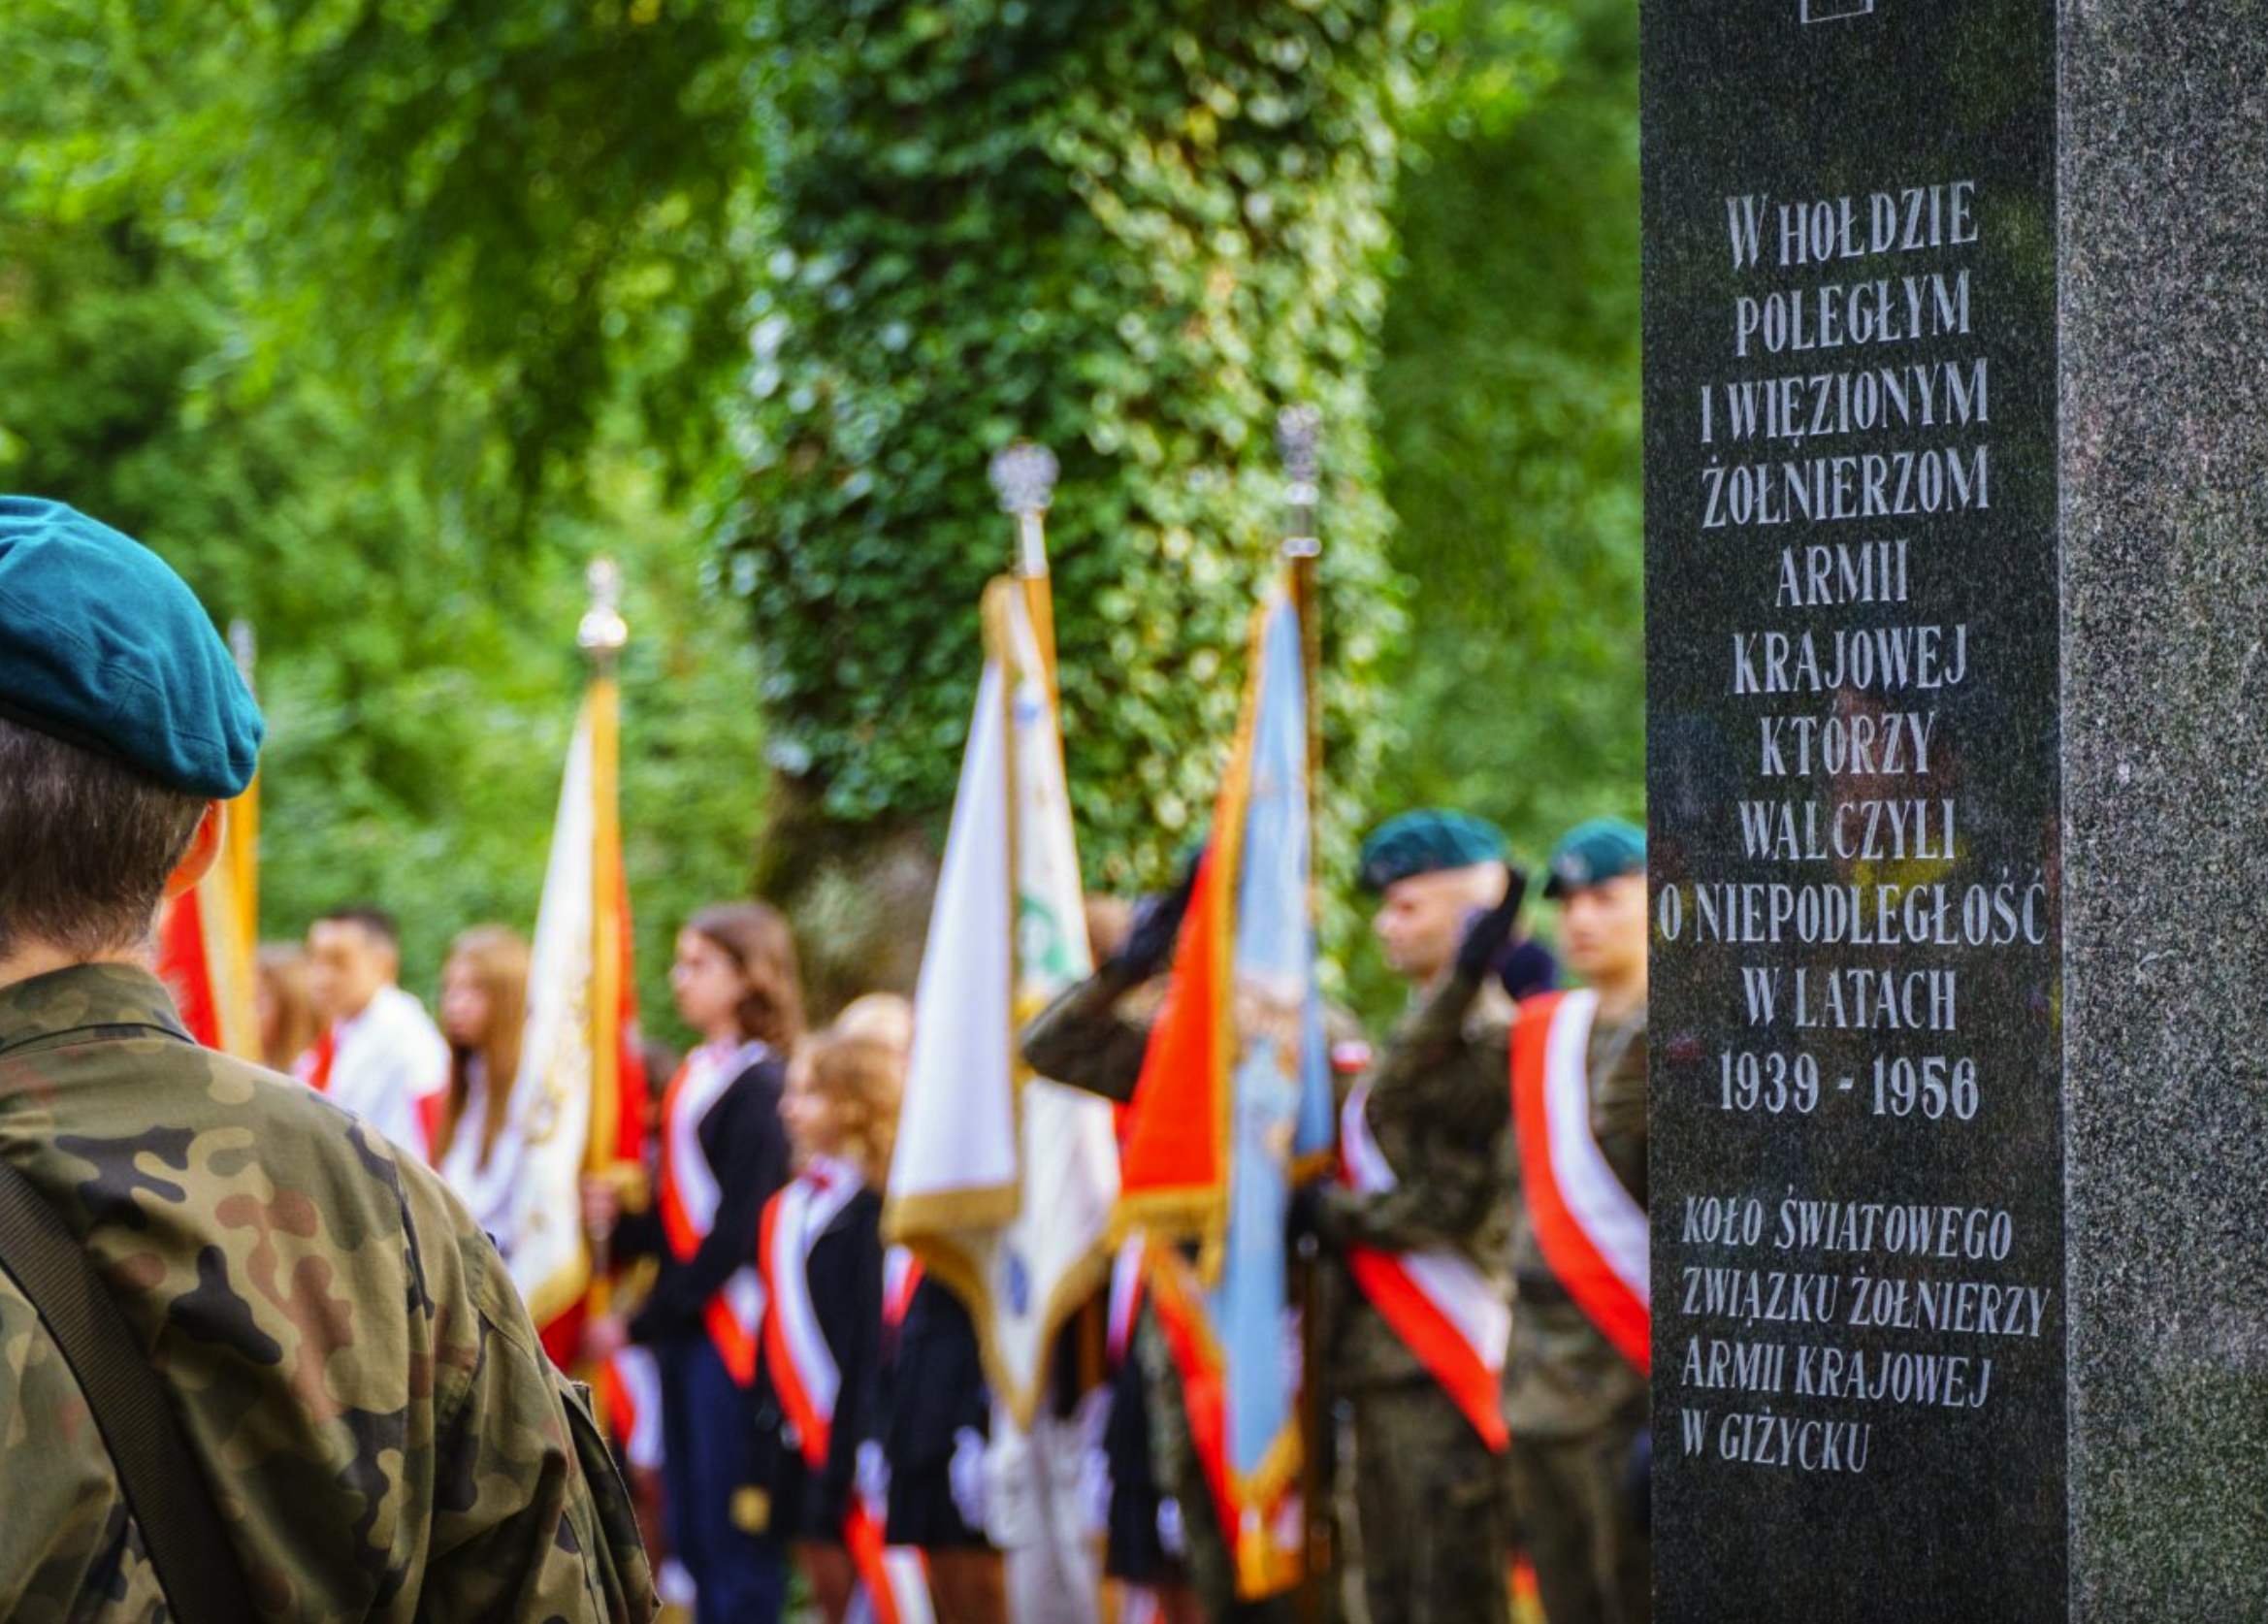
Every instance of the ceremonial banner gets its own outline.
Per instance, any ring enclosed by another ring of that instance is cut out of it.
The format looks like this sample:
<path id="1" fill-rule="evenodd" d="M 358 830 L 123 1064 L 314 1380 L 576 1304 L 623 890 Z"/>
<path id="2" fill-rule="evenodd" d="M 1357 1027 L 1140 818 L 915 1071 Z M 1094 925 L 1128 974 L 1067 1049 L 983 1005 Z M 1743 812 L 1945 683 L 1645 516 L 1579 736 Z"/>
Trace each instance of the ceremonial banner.
<path id="1" fill-rule="evenodd" d="M 1106 1232 L 1118 1183 L 1112 1109 L 1108 1102 L 1028 1074 L 1017 1053 L 1017 1032 L 1049 999 L 1091 971 L 1053 690 L 1021 583 L 997 579 L 984 598 L 987 653 L 917 991 L 912 1056 L 888 1191 L 885 1229 L 969 1305 L 995 1394 L 1021 1428 L 1033 1425 L 1054 1331 L 1105 1271 Z"/>
<path id="2" fill-rule="evenodd" d="M 532 954 L 524 1043 L 508 1123 L 523 1148 L 507 1234 L 496 1237 L 535 1324 L 548 1332 L 577 1315 L 594 1279 L 581 1222 L 582 1174 L 636 1159 L 646 1078 L 638 1046 L 627 893 L 622 876 L 616 785 L 617 709 L 612 681 L 595 680 L 577 723 L 567 764 Z M 569 1339 L 551 1334 L 555 1358 Z"/>
<path id="3" fill-rule="evenodd" d="M 264 1062 L 255 1001 L 258 779 L 227 807 L 223 843 L 212 867 L 196 887 L 166 903 L 157 931 L 157 966 L 191 1035 L 202 1045 L 257 1063 Z"/>
<path id="4" fill-rule="evenodd" d="M 1297 1318 L 1289 1295 L 1283 1235 L 1289 1194 L 1296 1172 L 1330 1149 L 1335 1117 L 1314 969 L 1306 695 L 1299 618 L 1287 581 L 1273 588 L 1256 618 L 1242 722 L 1212 824 L 1214 831 L 1179 942 L 1171 988 L 1137 1086 L 1125 1147 L 1118 1228 L 1146 1227 L 1156 1310 L 1183 1380 L 1193 1436 L 1236 1560 L 1240 1591 L 1254 1598 L 1288 1588 L 1302 1576 L 1305 1545 L 1298 1401 L 1302 1373 Z M 1193 1258 L 1170 1243 L 1194 1244 Z"/>

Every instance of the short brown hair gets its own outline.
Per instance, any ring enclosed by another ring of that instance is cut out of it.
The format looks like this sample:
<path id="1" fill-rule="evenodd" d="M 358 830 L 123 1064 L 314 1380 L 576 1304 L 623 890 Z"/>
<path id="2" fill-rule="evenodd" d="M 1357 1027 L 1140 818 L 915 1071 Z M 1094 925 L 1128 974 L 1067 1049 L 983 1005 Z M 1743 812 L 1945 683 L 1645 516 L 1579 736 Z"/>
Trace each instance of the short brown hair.
<path id="1" fill-rule="evenodd" d="M 289 1071 L 297 1057 L 315 1043 L 320 1032 L 308 988 L 308 958 L 304 948 L 299 942 L 273 942 L 260 945 L 256 961 L 258 983 L 263 994 L 272 1001 L 273 1023 L 264 1020 L 262 1036 L 265 1063 L 273 1070 Z"/>
<path id="2" fill-rule="evenodd" d="M 761 901 L 717 903 L 696 912 L 685 927 L 722 949 L 751 985 L 735 1013 L 743 1040 L 760 1040 L 785 1056 L 804 1033 L 804 1017 L 797 958 L 792 932 L 784 917 Z"/>
<path id="3" fill-rule="evenodd" d="M 0 956 L 13 955 L 32 940 L 71 956 L 86 958 L 137 949 L 147 941 L 168 879 L 188 849 L 206 806 L 205 799 L 166 788 L 130 766 L 0 718 Z"/>

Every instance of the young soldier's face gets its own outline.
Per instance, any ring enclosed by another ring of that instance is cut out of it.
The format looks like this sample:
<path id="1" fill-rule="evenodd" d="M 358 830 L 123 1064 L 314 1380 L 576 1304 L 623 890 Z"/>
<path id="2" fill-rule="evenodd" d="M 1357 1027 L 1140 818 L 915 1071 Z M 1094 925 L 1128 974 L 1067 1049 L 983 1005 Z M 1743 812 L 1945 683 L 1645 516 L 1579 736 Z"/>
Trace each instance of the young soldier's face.
<path id="1" fill-rule="evenodd" d="M 1420 984 L 1430 981 L 1449 965 L 1473 910 L 1491 907 L 1504 895 L 1505 870 L 1501 863 L 1483 863 L 1465 868 L 1413 875 L 1386 887 L 1373 921 L 1386 962 L 1398 975 Z"/>
<path id="2" fill-rule="evenodd" d="M 1596 885 L 1572 889 L 1561 900 L 1561 943 L 1568 967 L 1586 982 L 1617 982 L 1643 971 L 1647 945 L 1645 912 L 1647 894 L 1645 877 L 1641 872 L 1622 875 Z"/>

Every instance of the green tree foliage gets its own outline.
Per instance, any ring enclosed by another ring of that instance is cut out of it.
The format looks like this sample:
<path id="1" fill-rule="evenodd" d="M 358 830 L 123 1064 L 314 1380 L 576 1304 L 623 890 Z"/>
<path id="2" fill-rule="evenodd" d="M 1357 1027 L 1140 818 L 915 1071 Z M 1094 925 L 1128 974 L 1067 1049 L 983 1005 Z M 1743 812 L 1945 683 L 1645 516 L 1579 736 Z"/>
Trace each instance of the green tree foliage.
<path id="1" fill-rule="evenodd" d="M 481 918 L 532 927 L 567 737 L 584 674 L 571 638 L 582 602 L 581 563 L 601 550 L 626 558 L 634 639 L 625 659 L 627 861 L 639 919 L 641 983 L 656 1026 L 673 1031 L 664 982 L 673 926 L 704 899 L 741 892 L 761 804 L 751 653 L 729 606 L 688 588 L 699 544 L 664 509 L 657 476 L 620 454 L 594 459 L 584 518 L 552 518 L 534 548 L 498 548 L 405 467 L 388 462 L 356 396 L 310 374 L 252 391 L 230 369 L 246 355 L 219 270 L 146 230 L 131 188 L 105 188 L 77 220 L 35 214 L 11 191 L 0 242 L 0 486 L 64 498 L 145 539 L 183 570 L 220 619 L 245 618 L 260 634 L 259 686 L 272 728 L 263 777 L 264 933 L 293 937 L 313 914 L 350 898 L 377 899 L 405 920 L 408 983 L 430 993 L 450 934 Z"/>
<path id="2" fill-rule="evenodd" d="M 1203 820 L 1234 717 L 1247 618 L 1282 530 L 1283 505 L 1271 428 L 1280 406 L 1312 401 L 1326 414 L 1329 782 L 1346 791 L 1367 781 L 1376 735 L 1376 672 L 1398 629 L 1366 377 L 1380 324 L 1397 108 L 1409 92 L 1408 14 L 1395 0 L 1314 0 L 1266 7 L 1189 0 L 1087 7 L 990 0 L 779 0 L 759 14 L 767 59 L 762 263 L 751 310 L 753 355 L 733 430 L 745 474 L 728 530 L 733 587 L 748 598 L 764 665 L 771 749 L 794 815 L 774 825 L 773 875 L 860 874 L 893 839 L 929 840 L 951 792 L 979 659 L 976 609 L 982 582 L 1009 563 L 1013 532 L 986 487 L 986 458 L 1019 434 L 1052 443 L 1064 468 L 1052 521 L 1068 758 L 1090 880 L 1113 888 L 1158 876 Z"/>
<path id="3" fill-rule="evenodd" d="M 730 7 L 641 0 L 526 5 L 485 0 L 246 0 L 224 7 L 149 6 L 123 0 L 25 0 L 0 32 L 0 51 L 39 65 L 32 91 L 46 129 L 20 168 L 48 208 L 68 213 L 132 204 L 148 232 L 220 271 L 236 319 L 236 384 L 253 393 L 310 371 L 352 383 L 364 444 L 405 464 L 487 534 L 517 541 L 591 490 L 584 459 L 634 406 L 638 441 L 676 490 L 715 448 L 714 388 L 737 352 L 752 154 L 744 112 L 749 52 Z"/>
<path id="4" fill-rule="evenodd" d="M 281 934 L 338 896 L 372 892 L 409 919 L 415 980 L 455 926 L 488 914 L 528 923 L 579 668 L 567 643 L 591 554 L 622 556 L 632 586 L 626 797 L 651 1006 L 671 923 L 706 895 L 742 890 L 759 824 L 774 819 L 764 863 L 829 961 L 906 974 L 976 674 L 976 593 L 1012 551 L 983 470 L 1015 435 L 1047 439 L 1065 464 L 1052 521 L 1069 753 L 1089 882 L 1118 889 L 1158 878 L 1205 815 L 1242 678 L 1245 622 L 1282 524 L 1270 427 L 1278 406 L 1311 400 L 1326 413 L 1327 876 L 1345 875 L 1355 824 L 1423 800 L 1456 800 L 1506 820 L 1530 853 L 1580 812 L 1636 806 L 1639 764 L 1635 46 L 1627 6 L 1604 0 L 1143 0 L 1114 7 L 1014 0 L 240 0 L 218 9 L 118 0 L 22 0 L 0 12 L 0 482 L 65 495 L 152 539 L 223 612 L 256 622 L 274 728 L 267 830 L 270 923 Z"/>
<path id="5" fill-rule="evenodd" d="M 1413 634 L 1396 673 L 1395 738 L 1382 775 L 1381 813 L 1432 802 L 1458 804 L 1502 821 L 1531 862 L 1574 820 L 1604 812 L 1637 816 L 1643 803 L 1643 694 L 1636 51 L 1635 11 L 1621 0 L 1567 0 L 1550 6 L 1467 6 L 1454 41 L 1473 64 L 1475 93 L 1443 101 L 1404 181 L 1396 215 L 1402 249 L 1377 379 L 1390 503 L 1399 519 L 1394 561 L 1413 580 Z"/>

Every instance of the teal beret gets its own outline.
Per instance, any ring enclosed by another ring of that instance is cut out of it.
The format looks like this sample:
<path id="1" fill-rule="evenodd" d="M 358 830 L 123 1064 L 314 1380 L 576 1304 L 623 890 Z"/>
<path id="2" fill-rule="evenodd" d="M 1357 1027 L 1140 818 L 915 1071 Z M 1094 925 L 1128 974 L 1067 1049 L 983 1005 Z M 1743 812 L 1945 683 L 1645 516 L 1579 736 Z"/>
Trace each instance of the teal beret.
<path id="1" fill-rule="evenodd" d="M 1600 819 L 1581 824 L 1562 837 L 1551 855 L 1544 895 L 1556 899 L 1570 891 L 1597 885 L 1630 872 L 1642 872 L 1645 865 L 1645 834 L 1637 828 L 1621 820 Z"/>
<path id="2" fill-rule="evenodd" d="M 1458 869 L 1504 859 L 1507 850 L 1505 834 L 1493 825 L 1463 813 L 1440 809 L 1424 809 L 1402 814 L 1378 827 L 1364 843 L 1360 856 L 1359 884 L 1374 894 L 1404 879 L 1430 872 Z"/>
<path id="3" fill-rule="evenodd" d="M 173 791 L 207 798 L 234 798 L 252 780 L 264 721 L 227 649 L 192 591 L 157 554 L 57 502 L 0 495 L 0 716 L 127 764 Z"/>

